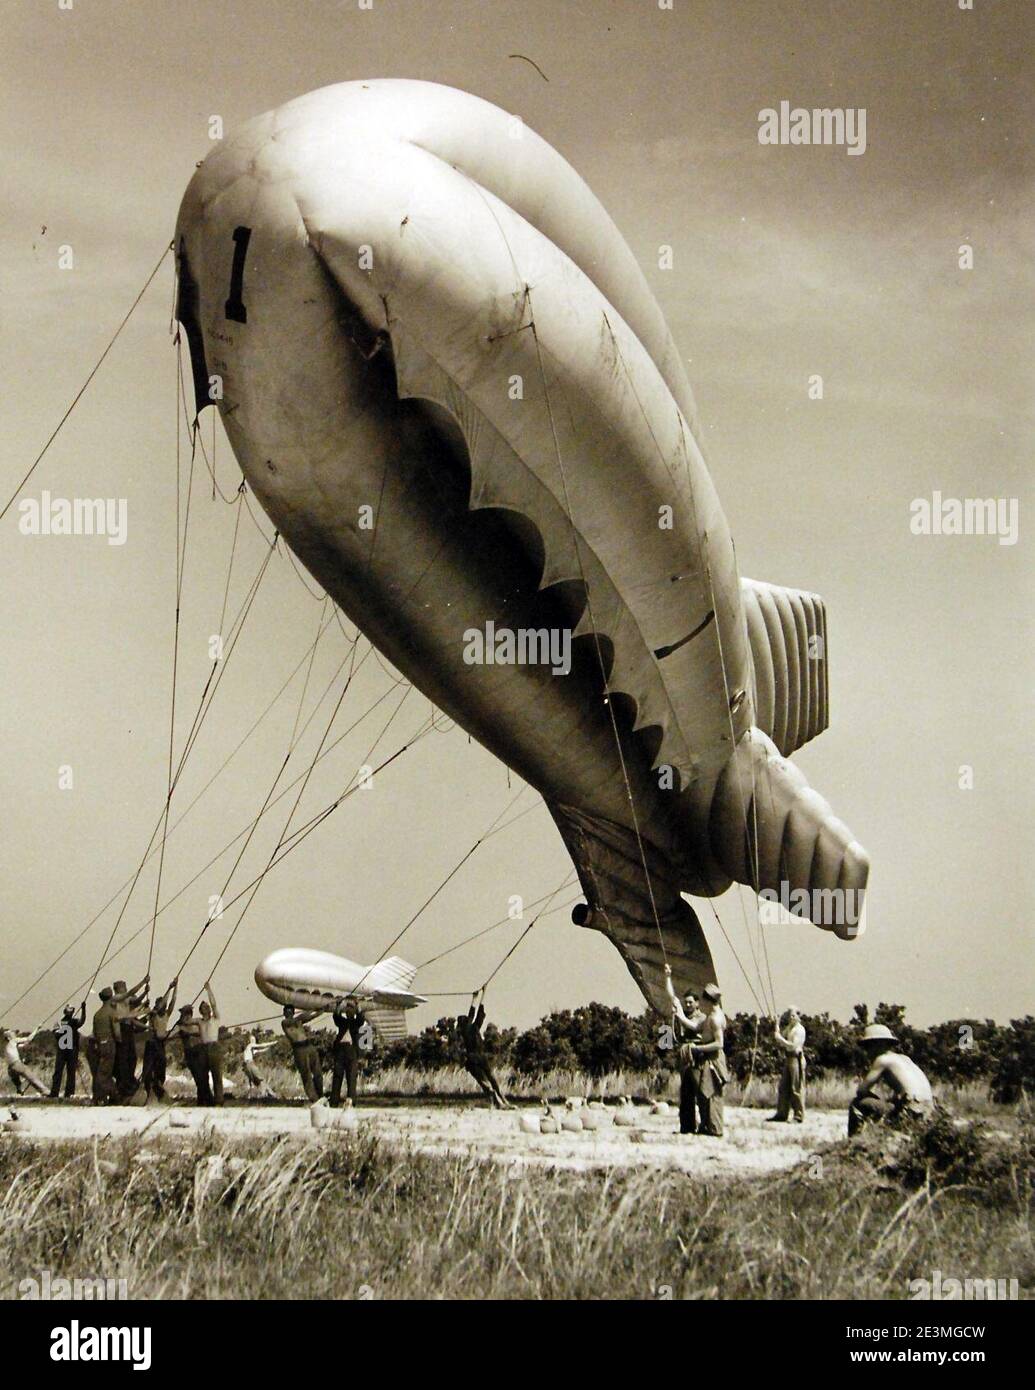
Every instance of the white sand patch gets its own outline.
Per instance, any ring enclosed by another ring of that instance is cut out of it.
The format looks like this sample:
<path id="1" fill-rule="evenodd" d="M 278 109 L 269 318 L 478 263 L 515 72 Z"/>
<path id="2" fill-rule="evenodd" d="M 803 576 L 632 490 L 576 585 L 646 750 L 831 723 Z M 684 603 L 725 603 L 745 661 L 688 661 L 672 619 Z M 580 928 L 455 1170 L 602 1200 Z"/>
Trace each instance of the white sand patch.
<path id="1" fill-rule="evenodd" d="M 577 1171 L 614 1168 L 676 1169 L 703 1176 L 748 1176 L 787 1169 L 808 1159 L 818 1148 L 845 1136 L 847 1119 L 844 1111 L 815 1111 L 801 1124 L 767 1124 L 765 1110 L 727 1107 L 725 1137 L 679 1136 L 677 1113 L 651 1114 L 649 1106 L 638 1106 L 636 1127 L 541 1135 L 521 1132 L 519 1119 L 522 1109 L 506 1112 L 466 1105 L 423 1105 L 415 1102 L 401 1107 L 362 1103 L 355 1112 L 359 1134 L 372 1133 L 391 1146 L 431 1154 L 481 1158 L 504 1164 L 515 1175 L 530 1167 L 551 1167 Z M 346 1136 L 312 1127 L 308 1107 L 235 1105 L 222 1110 L 175 1106 L 161 1109 L 75 1106 L 31 1100 L 14 1105 L 22 1122 L 19 1134 L 0 1129 L 0 1143 L 28 1140 L 87 1140 L 124 1137 L 147 1129 L 150 1135 L 167 1134 L 184 1138 L 203 1131 L 226 1138 L 288 1135 L 340 1143 Z M 7 1119 L 7 1108 L 0 1108 L 0 1120 Z"/>

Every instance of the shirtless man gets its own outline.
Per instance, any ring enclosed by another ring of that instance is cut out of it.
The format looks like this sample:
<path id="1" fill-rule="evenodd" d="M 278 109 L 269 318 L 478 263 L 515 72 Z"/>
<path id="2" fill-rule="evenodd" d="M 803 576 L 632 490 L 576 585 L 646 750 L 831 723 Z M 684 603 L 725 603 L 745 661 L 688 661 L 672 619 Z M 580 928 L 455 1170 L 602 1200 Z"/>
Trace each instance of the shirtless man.
<path id="1" fill-rule="evenodd" d="M 20 1048 L 30 1043 L 40 1030 L 36 1028 L 31 1033 L 21 1034 L 5 1029 L 3 1033 L 5 1058 L 9 1077 L 19 1095 L 23 1094 L 23 1081 L 27 1083 L 45 1096 L 49 1095 L 48 1089 L 42 1081 L 26 1067 L 21 1057 Z"/>
<path id="2" fill-rule="evenodd" d="M 282 1030 L 291 1044 L 293 1056 L 308 1100 L 314 1102 L 323 1096 L 323 1081 L 318 1050 L 313 1040 L 306 1030 L 306 1025 L 316 1019 L 322 1011 L 316 1010 L 296 1014 L 294 1007 L 287 1004 L 283 1010 Z"/>
<path id="3" fill-rule="evenodd" d="M 171 1020 L 178 986 L 178 976 L 170 984 L 165 994 L 157 998 L 148 1016 L 148 1030 L 145 1045 L 141 1083 L 150 1095 L 159 1100 L 164 1099 L 167 1064 L 167 1044 L 177 1025 Z"/>
<path id="4" fill-rule="evenodd" d="M 200 1022 L 194 1018 L 192 1005 L 185 1005 L 180 1008 L 176 1026 L 182 1045 L 184 1062 L 195 1083 L 198 1104 L 207 1106 L 212 1104 L 212 1097 L 209 1085 L 207 1062 L 200 1036 Z"/>
<path id="5" fill-rule="evenodd" d="M 934 1108 L 933 1092 L 927 1076 L 915 1062 L 892 1046 L 898 1041 L 886 1025 L 872 1024 L 865 1029 L 861 1041 L 869 1063 L 867 1074 L 859 1086 L 848 1111 L 848 1136 L 853 1136 L 869 1121 L 876 1121 L 899 1127 L 931 1113 Z M 879 1086 L 883 1086 L 887 1093 L 886 1097 L 878 1097 L 872 1093 Z"/>
<path id="6" fill-rule="evenodd" d="M 218 1008 L 210 982 L 206 982 L 204 988 L 208 998 L 200 1003 L 199 1039 L 201 1047 L 200 1060 L 205 1069 L 211 1093 L 211 1104 L 218 1106 L 224 1105 L 223 1082 L 223 1047 L 219 1037 L 221 1023 Z"/>

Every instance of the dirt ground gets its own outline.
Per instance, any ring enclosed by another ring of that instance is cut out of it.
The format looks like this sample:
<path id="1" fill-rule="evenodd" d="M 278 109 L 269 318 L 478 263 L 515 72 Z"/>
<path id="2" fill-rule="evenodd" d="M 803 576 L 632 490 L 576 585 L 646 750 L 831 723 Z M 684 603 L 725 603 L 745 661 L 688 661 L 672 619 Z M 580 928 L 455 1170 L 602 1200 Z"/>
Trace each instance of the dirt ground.
<path id="1" fill-rule="evenodd" d="M 528 1106 L 506 1113 L 471 1104 L 405 1102 L 380 1104 L 373 1097 L 351 1112 L 324 1112 L 321 1117 L 337 1127 L 343 1114 L 353 1116 L 357 1132 L 374 1134 L 391 1146 L 433 1154 L 471 1156 L 502 1163 L 517 1174 L 527 1167 L 552 1167 L 578 1171 L 613 1168 L 675 1169 L 702 1176 L 751 1176 L 787 1169 L 806 1160 L 817 1148 L 845 1136 L 846 1116 L 844 1111 L 814 1111 L 800 1124 L 768 1124 L 765 1110 L 727 1107 L 725 1137 L 679 1136 L 676 1111 L 654 1114 L 648 1105 L 636 1106 L 633 1127 L 607 1126 L 592 1133 L 526 1134 L 520 1127 L 520 1115 L 538 1113 L 538 1107 Z M 18 1136 L 31 1140 L 101 1140 L 125 1137 L 146 1130 L 149 1137 L 199 1135 L 204 1131 L 229 1138 L 287 1135 L 316 1139 L 346 1137 L 339 1128 L 317 1129 L 307 1105 L 234 1103 L 221 1110 L 174 1105 L 154 1108 L 102 1107 L 25 1098 L 12 1102 L 20 1123 L 13 1130 L 7 1127 L 12 1101 L 0 1102 L 0 1143 Z"/>

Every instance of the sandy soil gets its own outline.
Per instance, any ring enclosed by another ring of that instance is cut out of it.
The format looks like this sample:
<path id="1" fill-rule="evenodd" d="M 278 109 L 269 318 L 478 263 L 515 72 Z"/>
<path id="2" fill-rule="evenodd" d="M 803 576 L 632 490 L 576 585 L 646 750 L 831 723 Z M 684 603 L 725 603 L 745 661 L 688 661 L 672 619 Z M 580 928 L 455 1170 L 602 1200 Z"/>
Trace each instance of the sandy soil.
<path id="1" fill-rule="evenodd" d="M 841 1111 L 815 1111 L 801 1124 L 766 1124 L 766 1111 L 727 1106 L 725 1137 L 679 1136 L 676 1112 L 653 1114 L 646 1105 L 636 1107 L 634 1128 L 610 1126 L 592 1133 L 529 1134 L 521 1131 L 519 1115 L 536 1113 L 536 1106 L 505 1113 L 473 1105 L 408 1103 L 388 1105 L 362 1101 L 354 1112 L 324 1112 L 334 1124 L 343 1113 L 353 1115 L 358 1132 L 372 1133 L 393 1146 L 432 1154 L 473 1156 L 501 1163 L 516 1174 L 533 1165 L 580 1171 L 613 1167 L 680 1170 L 703 1176 L 750 1176 L 786 1169 L 806 1160 L 819 1147 L 845 1136 L 846 1115 Z M 94 1107 L 29 1099 L 14 1102 L 20 1122 L 18 1129 L 0 1128 L 0 1141 L 114 1139 L 147 1130 L 149 1136 L 190 1137 L 204 1130 L 226 1138 L 289 1135 L 315 1140 L 344 1138 L 340 1129 L 315 1129 L 308 1106 L 234 1104 L 220 1110 L 181 1106 L 154 1108 Z M 8 1118 L 10 1102 L 0 1106 L 0 1123 Z"/>

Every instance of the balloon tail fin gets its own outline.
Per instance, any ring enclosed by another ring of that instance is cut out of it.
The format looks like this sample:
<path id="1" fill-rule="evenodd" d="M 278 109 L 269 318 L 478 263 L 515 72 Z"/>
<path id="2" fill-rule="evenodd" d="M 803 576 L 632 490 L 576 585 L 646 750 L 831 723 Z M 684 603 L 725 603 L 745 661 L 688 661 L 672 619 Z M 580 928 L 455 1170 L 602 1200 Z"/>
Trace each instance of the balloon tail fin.
<path id="1" fill-rule="evenodd" d="M 673 868 L 650 841 L 639 840 L 631 829 L 558 803 L 547 803 L 572 857 L 588 902 L 576 908 L 572 919 L 579 924 L 602 932 L 618 949 L 647 1002 L 666 1017 L 671 1011 L 665 986 L 665 964 L 669 964 L 677 993 L 715 981 L 715 971 L 705 936 L 695 912 L 681 896 Z"/>

